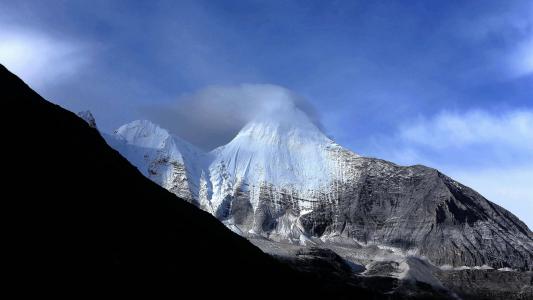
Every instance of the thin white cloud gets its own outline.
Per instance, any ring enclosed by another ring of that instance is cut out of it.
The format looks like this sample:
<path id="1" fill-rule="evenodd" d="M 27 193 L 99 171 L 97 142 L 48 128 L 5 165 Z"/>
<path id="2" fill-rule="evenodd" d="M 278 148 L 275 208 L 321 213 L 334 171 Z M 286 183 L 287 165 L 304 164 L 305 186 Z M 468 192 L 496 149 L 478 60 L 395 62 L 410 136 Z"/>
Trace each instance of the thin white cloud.
<path id="1" fill-rule="evenodd" d="M 514 21 L 519 23 L 515 27 L 522 37 L 517 43 L 514 49 L 510 52 L 508 60 L 512 75 L 518 77 L 527 76 L 533 74 L 533 4 L 530 3 L 528 7 L 525 7 L 522 13 L 523 18 L 518 18 Z"/>
<path id="2" fill-rule="evenodd" d="M 533 74 L 533 5 L 531 1 L 509 1 L 501 5 L 499 9 L 487 14 L 482 13 L 478 16 L 471 16 L 458 20 L 456 25 L 452 29 L 454 34 L 463 39 L 463 42 L 475 44 L 478 49 L 479 56 L 485 56 L 486 60 L 471 70 L 474 79 L 484 75 L 484 73 L 490 73 L 495 72 L 495 76 L 507 80 L 512 80 L 521 77 Z"/>
<path id="3" fill-rule="evenodd" d="M 416 144 L 437 149 L 441 149 L 449 147 L 463 147 L 475 144 L 502 144 L 508 147 L 515 147 L 522 148 L 526 151 L 533 151 L 533 111 L 527 110 L 517 110 L 498 115 L 479 110 L 463 113 L 443 112 L 431 119 L 422 119 L 412 124 L 405 126 L 401 129 L 400 136 L 402 139 L 410 144 Z"/>
<path id="4" fill-rule="evenodd" d="M 48 84 L 52 84 L 75 74 L 87 61 L 86 49 L 82 46 L 73 42 L 57 38 L 51 36 L 40 32 L 14 28 L 4 27 L 0 32 L 0 62 L 32 86 L 39 89 Z"/>
<path id="5" fill-rule="evenodd" d="M 520 44 L 515 51 L 510 57 L 510 65 L 512 69 L 513 74 L 519 77 L 531 74 L 533 74 L 533 36 L 532 38 Z"/>

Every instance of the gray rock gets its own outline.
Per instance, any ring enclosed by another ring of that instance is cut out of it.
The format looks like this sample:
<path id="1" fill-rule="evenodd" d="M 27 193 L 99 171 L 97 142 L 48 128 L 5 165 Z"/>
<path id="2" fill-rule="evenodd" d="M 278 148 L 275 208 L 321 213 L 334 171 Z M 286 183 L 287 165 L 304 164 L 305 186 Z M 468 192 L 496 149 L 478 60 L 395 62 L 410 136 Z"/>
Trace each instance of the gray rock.
<path id="1" fill-rule="evenodd" d="M 471 299 L 487 299 L 496 300 L 521 299 L 525 300 L 533 299 L 533 272 L 521 272 L 490 270 L 451 270 L 439 272 L 436 275 L 447 288 L 454 291 L 459 297 L 466 300 Z"/>
<path id="2" fill-rule="evenodd" d="M 294 214 L 294 230 L 300 230 L 305 236 L 335 243 L 330 237 L 340 237 L 360 243 L 390 246 L 426 257 L 436 265 L 469 266 L 477 266 L 488 265 L 494 268 L 508 267 L 520 270 L 533 270 L 533 235 L 526 225 L 508 211 L 489 201 L 473 190 L 457 182 L 434 169 L 422 166 L 403 167 L 378 159 L 358 157 L 353 157 L 347 152 L 344 159 L 351 173 L 360 175 L 347 182 L 335 183 L 334 195 L 325 194 L 323 201 L 317 202 L 312 212 L 297 218 L 299 212 L 295 211 L 294 201 L 302 201 L 296 197 L 281 197 L 282 201 L 276 201 L 271 190 L 265 191 L 260 198 L 261 206 L 257 211 L 248 210 L 250 216 L 235 218 L 236 224 L 244 228 L 250 228 L 250 219 L 255 225 L 254 230 L 269 237 L 280 231 L 279 225 L 281 220 L 288 215 Z M 240 194 L 239 207 L 246 204 Z"/>
<path id="3" fill-rule="evenodd" d="M 84 111 L 80 111 L 77 115 L 82 119 L 91 127 L 96 129 L 97 127 L 95 119 L 91 112 L 88 110 Z"/>

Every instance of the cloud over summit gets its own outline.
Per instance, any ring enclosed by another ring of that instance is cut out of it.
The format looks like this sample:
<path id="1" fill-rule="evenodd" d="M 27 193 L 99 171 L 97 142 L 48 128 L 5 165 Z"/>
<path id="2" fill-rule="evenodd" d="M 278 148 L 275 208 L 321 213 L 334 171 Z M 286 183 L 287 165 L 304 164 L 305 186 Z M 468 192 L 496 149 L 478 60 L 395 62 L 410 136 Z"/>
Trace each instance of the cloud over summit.
<path id="1" fill-rule="evenodd" d="M 211 86 L 189 94 L 182 95 L 173 103 L 166 105 L 148 107 L 143 110 L 150 119 L 179 136 L 202 148 L 208 150 L 229 142 L 243 126 L 257 117 L 276 114 L 295 107 L 304 112 L 318 127 L 322 128 L 317 113 L 309 103 L 293 92 L 283 87 L 270 84 L 242 84 L 233 86 Z"/>
<path id="2" fill-rule="evenodd" d="M 34 88 L 44 88 L 48 85 L 53 85 L 66 77 L 71 76 L 77 72 L 88 60 L 86 49 L 82 46 L 74 42 L 54 37 L 48 34 L 33 30 L 29 30 L 17 28 L 3 27 L 0 31 L 0 62 L 27 82 Z"/>

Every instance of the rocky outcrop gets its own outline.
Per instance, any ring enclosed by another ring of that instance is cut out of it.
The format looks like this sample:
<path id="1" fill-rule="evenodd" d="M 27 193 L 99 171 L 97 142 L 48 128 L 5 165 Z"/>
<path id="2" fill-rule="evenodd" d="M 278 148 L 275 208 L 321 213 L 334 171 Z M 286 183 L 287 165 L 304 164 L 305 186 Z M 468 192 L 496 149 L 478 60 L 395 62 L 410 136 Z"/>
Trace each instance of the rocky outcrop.
<path id="1" fill-rule="evenodd" d="M 92 113 L 88 110 L 84 111 L 80 111 L 77 115 L 86 122 L 92 128 L 97 128 L 96 121 Z"/>
<path id="2" fill-rule="evenodd" d="M 440 272 L 436 275 L 443 283 L 447 288 L 452 290 L 462 299 L 467 300 L 486 299 L 497 300 L 518 299 L 522 300 L 533 299 L 533 272 L 527 272 L 504 271 L 492 270 L 470 270 L 453 270 Z"/>

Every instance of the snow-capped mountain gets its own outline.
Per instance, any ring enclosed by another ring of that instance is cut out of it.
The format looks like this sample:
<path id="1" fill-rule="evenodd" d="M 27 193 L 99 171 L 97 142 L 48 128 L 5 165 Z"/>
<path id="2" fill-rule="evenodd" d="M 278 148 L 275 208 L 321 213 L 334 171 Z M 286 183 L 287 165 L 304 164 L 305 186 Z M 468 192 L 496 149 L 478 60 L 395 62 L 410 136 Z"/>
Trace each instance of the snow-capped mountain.
<path id="1" fill-rule="evenodd" d="M 526 270 L 533 270 L 533 235 L 527 226 L 506 210 L 490 202 L 474 191 L 433 169 L 422 166 L 403 167 L 382 160 L 362 157 L 340 146 L 329 138 L 299 109 L 292 107 L 258 117 L 251 121 L 227 144 L 206 153 L 148 121 L 135 121 L 121 127 L 111 136 L 107 136 L 108 142 L 134 164 L 145 175 L 162 186 L 214 215 L 237 233 L 249 237 L 260 236 L 274 241 L 298 244 L 349 244 L 354 247 L 377 245 L 427 257 L 436 265 L 509 267 Z"/>
<path id="2" fill-rule="evenodd" d="M 246 194 L 246 204 L 238 209 L 260 210 L 265 193 L 270 195 L 274 205 L 269 209 L 271 214 L 279 214 L 285 211 L 284 202 L 291 201 L 292 205 L 291 210 L 293 215 L 298 217 L 312 210 L 324 192 L 329 190 L 333 181 L 337 178 L 341 170 L 335 152 L 342 148 L 328 138 L 299 110 L 293 108 L 290 112 L 278 113 L 275 117 L 269 116 L 255 119 L 244 127 L 228 144 L 211 151 L 212 160 L 209 170 L 213 191 L 211 201 L 217 216 L 223 219 L 230 219 L 235 215 L 230 211 L 237 209 L 237 203 L 232 198 L 236 195 Z M 256 219 L 245 228 L 251 232 L 262 232 L 263 220 Z"/>
<path id="3" fill-rule="evenodd" d="M 207 153 L 152 123 L 146 120 L 134 121 L 117 129 L 112 137 L 107 138 L 108 142 L 132 162 L 146 176 L 181 197 L 198 204 L 203 208 L 231 224 L 230 210 L 233 205 L 233 198 L 236 194 L 248 193 L 251 210 L 256 211 L 260 204 L 260 197 L 267 189 L 271 192 L 276 202 L 289 195 L 296 198 L 294 212 L 302 213 L 312 210 L 317 201 L 322 197 L 322 193 L 332 187 L 332 182 L 344 176 L 337 153 L 345 150 L 323 134 L 315 124 L 302 112 L 295 107 L 289 110 L 257 118 L 248 124 L 227 144 Z"/>

